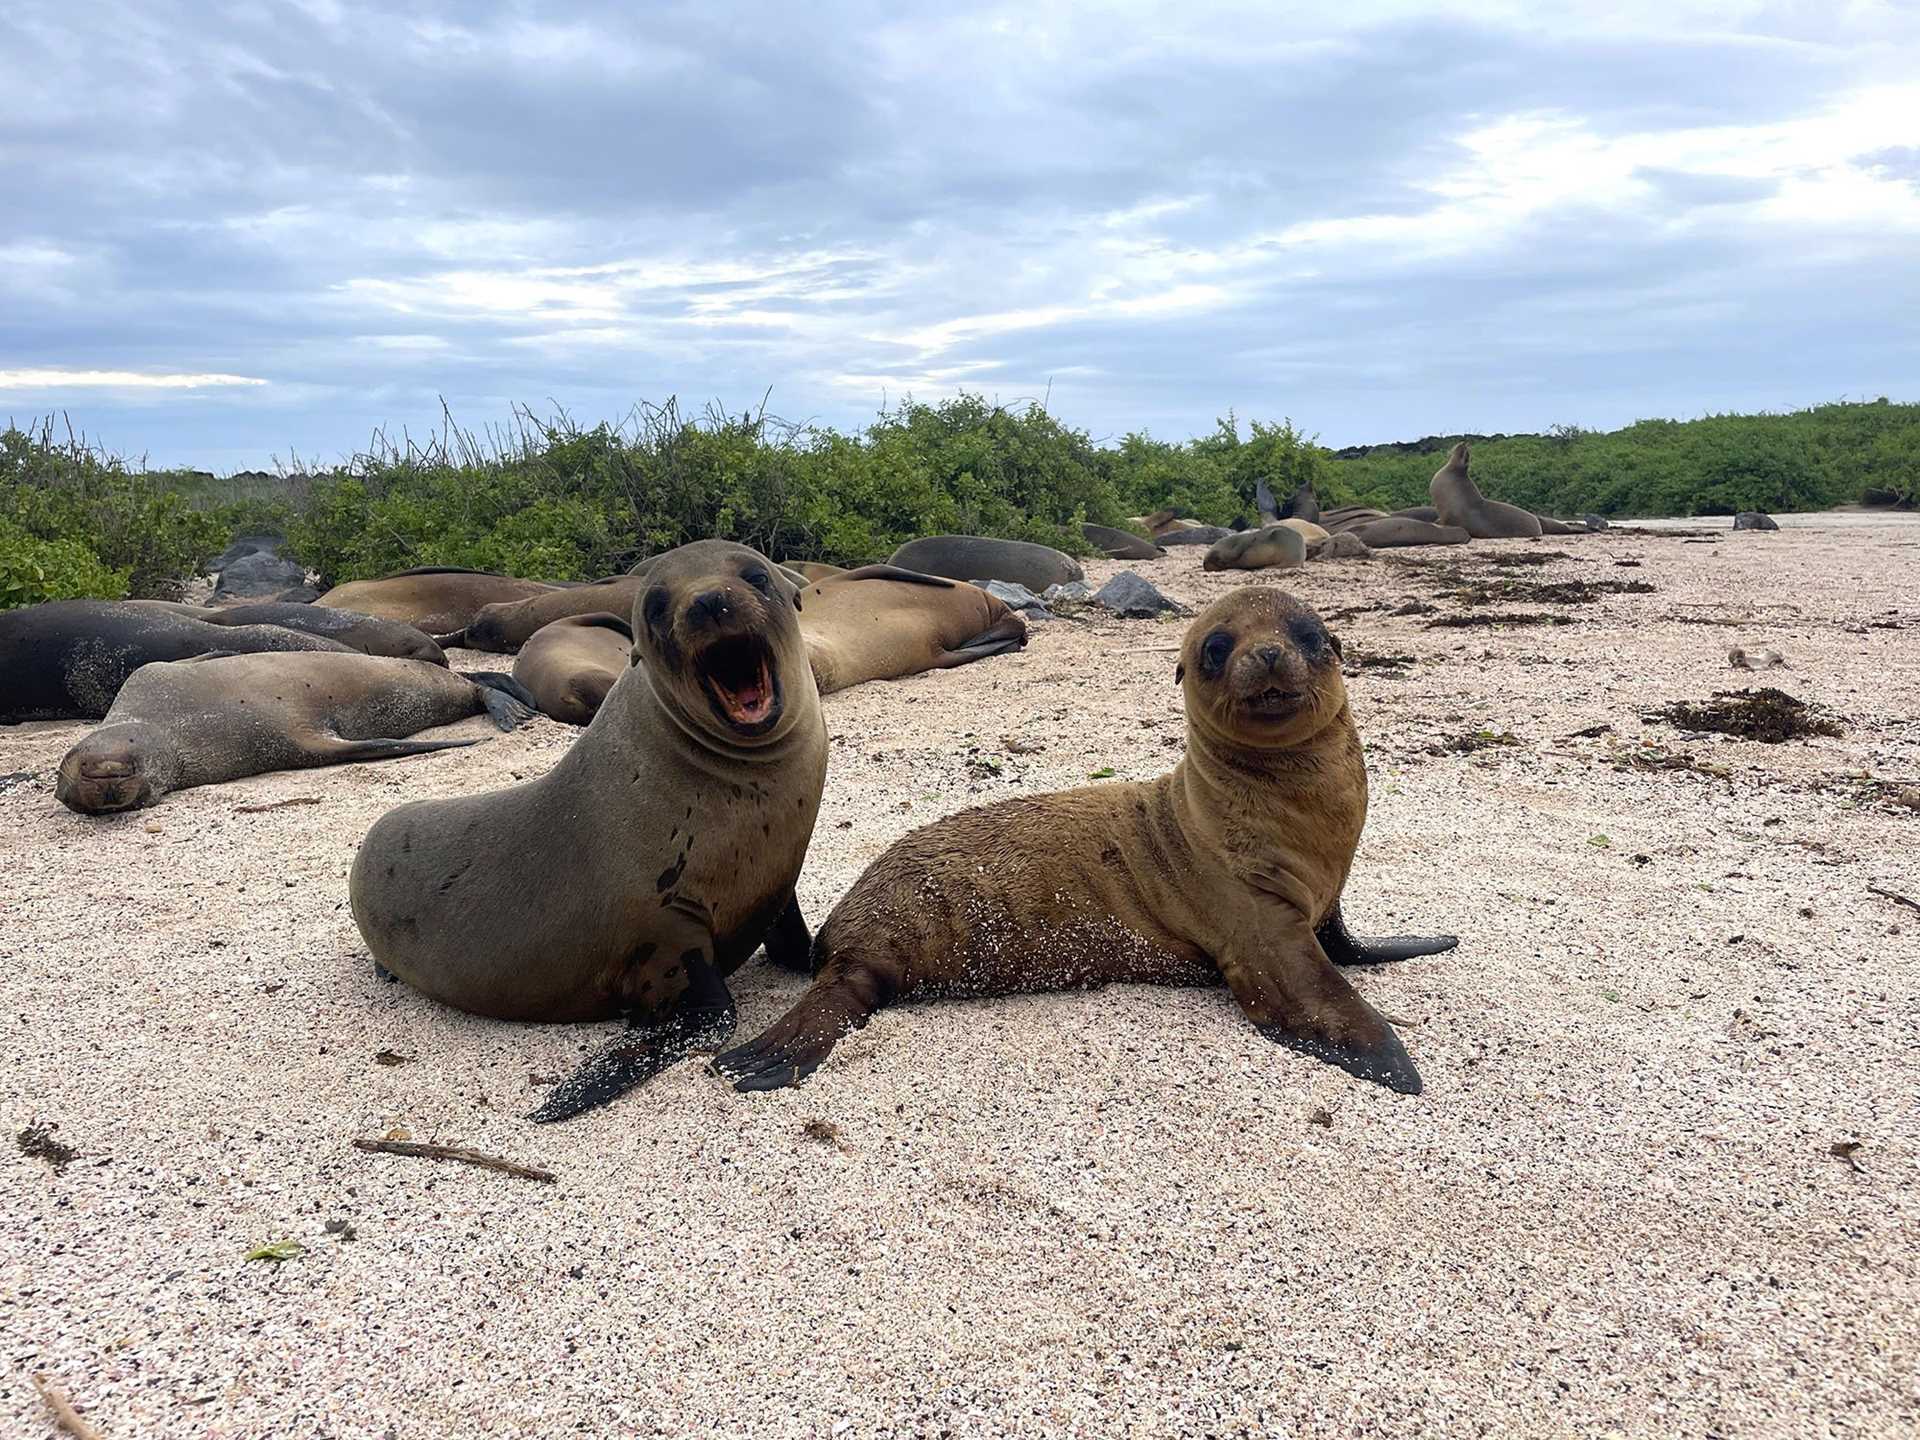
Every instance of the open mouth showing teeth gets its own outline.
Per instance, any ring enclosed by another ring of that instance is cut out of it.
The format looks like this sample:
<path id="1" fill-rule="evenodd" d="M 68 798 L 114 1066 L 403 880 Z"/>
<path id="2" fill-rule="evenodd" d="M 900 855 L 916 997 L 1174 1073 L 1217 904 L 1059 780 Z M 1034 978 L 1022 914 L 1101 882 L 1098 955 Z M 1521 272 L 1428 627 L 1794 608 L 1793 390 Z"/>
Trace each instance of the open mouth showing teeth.
<path id="1" fill-rule="evenodd" d="M 1270 686 L 1264 690 L 1247 698 L 1244 703 L 1248 709 L 1260 714 L 1275 714 L 1291 711 L 1301 698 L 1301 692 Z"/>
<path id="2" fill-rule="evenodd" d="M 698 661 L 703 683 L 716 711 L 725 722 L 742 733 L 753 734 L 767 730 L 779 716 L 780 692 L 773 670 L 771 652 L 763 640 L 755 636 L 737 636 L 718 640 L 703 652 Z"/>

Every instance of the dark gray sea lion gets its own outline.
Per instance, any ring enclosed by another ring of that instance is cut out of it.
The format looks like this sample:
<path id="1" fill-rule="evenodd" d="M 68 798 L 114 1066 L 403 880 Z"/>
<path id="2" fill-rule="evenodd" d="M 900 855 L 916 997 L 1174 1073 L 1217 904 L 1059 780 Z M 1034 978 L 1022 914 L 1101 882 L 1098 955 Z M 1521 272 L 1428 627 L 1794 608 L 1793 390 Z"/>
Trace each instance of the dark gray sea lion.
<path id="1" fill-rule="evenodd" d="M 453 635 L 466 629 L 481 606 L 521 600 L 567 587 L 559 585 L 452 567 L 419 567 L 377 579 L 347 582 L 324 593 L 318 602 L 336 608 L 405 622 L 431 636 Z"/>
<path id="2" fill-rule="evenodd" d="M 463 676 L 424 662 L 350 653 L 211 655 L 142 666 L 122 687 L 103 724 L 70 750 L 59 766 L 55 795 L 70 809 L 91 815 L 151 805 L 168 792 L 273 771 L 400 757 L 478 743 L 465 739 L 412 740 L 405 736 L 486 712 L 504 730 L 533 715 L 525 694 L 505 676 Z"/>
<path id="3" fill-rule="evenodd" d="M 1470 455 L 1468 445 L 1463 441 L 1454 445 L 1447 460 L 1430 481 L 1430 494 L 1442 525 L 1465 529 L 1472 538 L 1525 538 L 1543 534 L 1543 528 L 1538 517 L 1518 507 L 1487 499 L 1469 477 Z"/>
<path id="4" fill-rule="evenodd" d="M 1027 542 L 958 535 L 938 535 L 908 542 L 895 551 L 887 563 L 902 568 L 961 581 L 996 579 L 1025 586 L 1036 594 L 1057 583 L 1067 583 L 1085 578 L 1079 563 L 1058 550 Z"/>
<path id="5" fill-rule="evenodd" d="M 539 710 L 559 722 L 583 726 L 589 724 L 616 683 L 632 666 L 633 633 L 629 621 L 611 612 L 568 615 L 545 624 L 519 649 L 511 674 L 532 695 Z"/>
<path id="6" fill-rule="evenodd" d="M 891 566 L 873 566 L 851 571 L 810 586 L 800 593 L 800 628 L 820 695 L 830 694 L 870 680 L 893 680 L 935 669 L 951 668 L 1024 647 L 1027 640 L 1027 623 L 1002 600 L 982 588 Z"/>
<path id="7" fill-rule="evenodd" d="M 1160 546 L 1197 545 L 1210 546 L 1232 534 L 1240 533 L 1224 527 L 1195 525 L 1185 528 L 1171 529 L 1160 533 L 1157 538 Z"/>
<path id="8" fill-rule="evenodd" d="M 1156 543 L 1128 531 L 1087 523 L 1082 526 L 1083 536 L 1091 545 L 1109 558 L 1120 559 L 1151 559 L 1163 557 L 1166 552 Z"/>
<path id="9" fill-rule="evenodd" d="M 1235 533 L 1216 542 L 1203 557 L 1203 569 L 1210 572 L 1233 569 L 1296 568 L 1305 564 L 1307 540 L 1294 528 L 1276 522 L 1261 529 Z"/>
<path id="10" fill-rule="evenodd" d="M 766 940 L 774 957 L 803 964 L 809 938 L 793 893 L 821 800 L 827 760 L 826 729 L 794 605 L 798 593 L 765 556 L 727 541 L 687 545 L 657 560 L 633 614 L 637 666 L 616 685 L 586 731 L 546 775 L 500 791 L 410 804 L 383 816 L 363 842 L 350 875 L 352 911 L 377 965 L 444 1004 L 504 1020 L 567 1021 L 629 1016 L 628 1030 L 550 1094 L 534 1118 L 557 1119 L 600 1104 L 731 1028 L 734 1008 L 724 980 Z"/>
<path id="11" fill-rule="evenodd" d="M 1441 524 L 1438 509 L 1431 505 L 1402 508 L 1391 512 L 1391 516 L 1418 520 L 1430 524 Z"/>
<path id="12" fill-rule="evenodd" d="M 0 612 L 0 723 L 75 718 L 96 719 L 106 715 L 122 685 L 138 668 L 153 662 L 182 660 L 210 652 L 321 651 L 351 653 L 350 648 L 334 640 L 273 625 L 216 625 L 181 614 L 138 604 L 89 600 L 65 600 Z"/>
<path id="13" fill-rule="evenodd" d="M 1340 905 L 1367 810 L 1367 774 L 1341 679 L 1340 647 L 1312 610 L 1277 590 L 1248 586 L 1215 603 L 1189 628 L 1175 675 L 1185 685 L 1186 758 L 1161 779 L 1021 797 L 948 817 L 906 836 L 870 866 L 823 924 L 814 949 L 815 980 L 791 1011 L 758 1038 L 718 1057 L 714 1067 L 743 1090 L 791 1085 L 820 1065 L 839 1039 L 897 1000 L 1080 988 L 1114 983 L 1227 984 L 1244 1013 L 1268 1038 L 1403 1093 L 1418 1093 L 1421 1079 L 1391 1024 L 1361 998 L 1335 966 L 1438 953 L 1456 944 L 1452 936 L 1359 941 L 1346 932 Z"/>
<path id="14" fill-rule="evenodd" d="M 1743 511 L 1736 514 L 1732 528 L 1736 530 L 1758 530 L 1762 531 L 1779 530 L 1779 525 L 1770 515 L 1755 511 Z"/>
<path id="15" fill-rule="evenodd" d="M 447 663 L 443 650 L 433 639 L 406 623 L 310 603 L 266 602 L 225 607 L 177 605 L 166 602 L 133 601 L 128 604 L 162 607 L 218 626 L 269 624 L 321 636 L 368 655 L 420 660 L 441 666 Z"/>
<path id="16" fill-rule="evenodd" d="M 1321 522 L 1321 508 L 1311 482 L 1305 482 L 1298 487 L 1280 509 L 1277 518 L 1281 520 L 1296 518 L 1317 524 Z"/>
<path id="17" fill-rule="evenodd" d="M 213 595 L 214 600 L 266 598 L 276 595 L 290 587 L 305 584 L 306 571 L 303 565 L 268 551 L 256 551 L 238 557 L 218 570 Z"/>

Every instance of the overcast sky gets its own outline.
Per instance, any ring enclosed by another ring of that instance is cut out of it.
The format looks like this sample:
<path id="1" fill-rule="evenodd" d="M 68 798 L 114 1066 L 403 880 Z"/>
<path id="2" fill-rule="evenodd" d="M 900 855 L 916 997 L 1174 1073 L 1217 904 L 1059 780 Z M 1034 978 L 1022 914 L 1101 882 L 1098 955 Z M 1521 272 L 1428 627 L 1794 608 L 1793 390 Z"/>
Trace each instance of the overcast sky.
<path id="1" fill-rule="evenodd" d="M 1920 4 L 1719 0 L 1216 5 L 629 4 L 82 3 L 8 0 L 0 9 L 0 421 L 61 410 L 112 448 L 224 471 L 292 455 L 330 463 L 385 427 L 431 425 L 442 397 L 472 426 L 556 401 L 585 421 L 620 418 L 638 398 L 758 404 L 786 417 L 857 427 L 887 401 L 974 389 L 1007 402 L 1049 394 L 1052 412 L 1104 440 L 1137 429 L 1183 439 L 1224 414 L 1293 420 L 1332 444 L 1797 405 L 1844 397 L 1920 398 Z"/>

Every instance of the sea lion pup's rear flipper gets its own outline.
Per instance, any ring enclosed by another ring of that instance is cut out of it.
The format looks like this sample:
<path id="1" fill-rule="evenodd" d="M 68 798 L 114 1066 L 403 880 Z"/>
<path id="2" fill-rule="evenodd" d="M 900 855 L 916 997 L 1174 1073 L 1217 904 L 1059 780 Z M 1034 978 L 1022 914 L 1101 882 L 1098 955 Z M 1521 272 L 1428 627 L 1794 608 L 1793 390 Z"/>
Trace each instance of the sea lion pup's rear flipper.
<path id="1" fill-rule="evenodd" d="M 627 1029 L 553 1088 L 539 1107 L 526 1117 L 538 1124 L 565 1120 L 608 1103 L 699 1049 L 719 1045 L 733 1032 L 736 1006 L 725 982 L 706 955 L 696 949 L 685 956 L 689 986 L 663 1019 L 631 1018 Z"/>
<path id="2" fill-rule="evenodd" d="M 1336 904 L 1316 932 L 1316 937 L 1330 961 L 1338 967 L 1384 963 L 1449 952 L 1458 945 L 1458 937 L 1452 935 L 1368 937 L 1355 937 L 1346 928 L 1340 907 Z"/>
<path id="3" fill-rule="evenodd" d="M 812 974 L 812 939 L 796 896 L 792 896 L 763 941 L 768 959 L 779 968 L 801 974 Z"/>
<path id="4" fill-rule="evenodd" d="M 533 695 L 510 675 L 499 672 L 469 672 L 464 677 L 479 687 L 486 712 L 500 730 L 510 732 L 539 713 L 538 703 Z"/>
<path id="5" fill-rule="evenodd" d="M 751 1042 L 715 1057 L 713 1068 L 740 1091 L 772 1090 L 796 1084 L 820 1066 L 840 1038 L 864 1026 L 873 1013 L 891 1000 L 895 986 L 874 967 L 837 957 L 826 964 L 797 1004 L 785 1016 Z"/>
<path id="6" fill-rule="evenodd" d="M 1249 946 L 1240 954 L 1221 953 L 1214 957 L 1236 1000 L 1262 1034 L 1279 1044 L 1336 1065 L 1357 1077 L 1373 1081 L 1402 1094 L 1419 1094 L 1424 1086 L 1414 1065 L 1393 1027 L 1358 994 L 1330 961 L 1303 920 L 1297 920 L 1256 950 Z"/>

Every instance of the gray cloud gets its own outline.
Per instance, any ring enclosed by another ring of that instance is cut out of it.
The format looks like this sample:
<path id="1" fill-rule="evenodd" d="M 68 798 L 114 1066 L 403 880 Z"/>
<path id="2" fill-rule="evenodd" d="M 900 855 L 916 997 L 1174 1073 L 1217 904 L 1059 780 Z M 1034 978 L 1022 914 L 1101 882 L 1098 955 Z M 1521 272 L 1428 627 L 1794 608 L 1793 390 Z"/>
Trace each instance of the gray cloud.
<path id="1" fill-rule="evenodd" d="M 0 211 L 0 417 L 64 407 L 112 445 L 215 467 L 345 453 L 376 427 L 431 424 L 441 395 L 475 424 L 554 399 L 584 418 L 617 417 L 639 396 L 754 401 L 771 384 L 779 412 L 853 425 L 907 390 L 931 399 L 962 385 L 1008 399 L 1047 393 L 1057 414 L 1098 434 L 1205 432 L 1216 415 L 1291 416 L 1332 443 L 1811 402 L 1847 393 L 1915 393 L 1920 367 L 1900 317 L 1913 313 L 1920 113 L 1919 24 L 1891 7 L 1806 8 L 1684 0 L 1617 7 L 1609 19 L 1498 0 L 1436 8 L 1357 0 L 1308 15 L 1249 5 L 997 8 L 906 20 L 896 7 L 266 4 L 69 6 L 18 0 L 0 13 L 0 143 L 10 204 Z M 163 389 L 87 380 L 96 371 L 247 377 L 268 383 Z"/>

